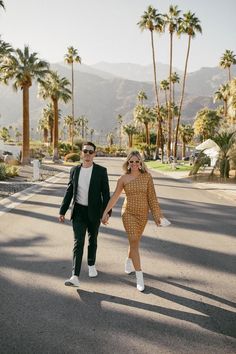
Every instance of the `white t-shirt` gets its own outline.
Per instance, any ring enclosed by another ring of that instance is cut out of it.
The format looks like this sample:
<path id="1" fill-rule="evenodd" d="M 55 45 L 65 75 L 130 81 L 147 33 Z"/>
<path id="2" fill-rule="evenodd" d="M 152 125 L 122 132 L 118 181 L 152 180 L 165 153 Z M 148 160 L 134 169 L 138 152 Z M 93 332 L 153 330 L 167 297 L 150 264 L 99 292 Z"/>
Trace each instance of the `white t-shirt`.
<path id="1" fill-rule="evenodd" d="M 81 166 L 80 171 L 78 183 L 78 187 L 76 201 L 79 204 L 86 206 L 88 206 L 88 194 L 91 177 L 93 166 L 93 164 L 91 167 L 85 168 Z"/>

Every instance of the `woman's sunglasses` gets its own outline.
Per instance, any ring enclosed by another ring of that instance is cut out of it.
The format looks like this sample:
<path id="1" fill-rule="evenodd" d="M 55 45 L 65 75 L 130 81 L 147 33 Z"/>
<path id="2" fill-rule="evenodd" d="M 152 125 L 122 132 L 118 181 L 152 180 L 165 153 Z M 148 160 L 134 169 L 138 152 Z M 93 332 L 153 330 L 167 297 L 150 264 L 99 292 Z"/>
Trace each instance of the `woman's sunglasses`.
<path id="1" fill-rule="evenodd" d="M 87 154 L 88 152 L 91 156 L 94 152 L 94 150 L 83 149 L 83 151 L 82 149 L 83 153 Z"/>
<path id="2" fill-rule="evenodd" d="M 131 161 L 127 161 L 132 164 L 134 163 L 139 164 L 141 162 L 137 160 L 129 160 Z"/>

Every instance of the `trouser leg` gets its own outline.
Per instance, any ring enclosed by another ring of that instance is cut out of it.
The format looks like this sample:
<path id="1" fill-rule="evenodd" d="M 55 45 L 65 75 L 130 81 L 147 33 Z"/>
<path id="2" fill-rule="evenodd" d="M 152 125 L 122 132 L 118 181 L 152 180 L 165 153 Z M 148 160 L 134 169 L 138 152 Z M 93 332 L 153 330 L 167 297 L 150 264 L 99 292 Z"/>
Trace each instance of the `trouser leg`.
<path id="1" fill-rule="evenodd" d="M 90 266 L 94 265 L 96 260 L 97 244 L 97 240 L 98 232 L 100 224 L 100 220 L 97 221 L 89 222 L 88 229 L 88 265 Z"/>
<path id="2" fill-rule="evenodd" d="M 73 218 L 73 222 L 74 240 L 73 256 L 72 269 L 72 274 L 78 276 L 79 276 L 81 268 L 83 254 L 85 238 L 87 229 L 87 219 L 86 215 L 83 210 L 78 209 L 78 215 L 77 215 Z"/>

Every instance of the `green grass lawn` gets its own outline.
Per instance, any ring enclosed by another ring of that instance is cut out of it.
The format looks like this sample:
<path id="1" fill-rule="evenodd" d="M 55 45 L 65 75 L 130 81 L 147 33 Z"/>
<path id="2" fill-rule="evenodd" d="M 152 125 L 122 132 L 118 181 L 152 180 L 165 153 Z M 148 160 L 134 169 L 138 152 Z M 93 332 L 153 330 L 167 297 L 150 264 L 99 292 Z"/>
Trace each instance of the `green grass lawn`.
<path id="1" fill-rule="evenodd" d="M 163 164 L 159 161 L 148 161 L 144 163 L 148 166 L 148 168 L 158 169 L 156 170 L 165 171 L 173 172 L 176 171 L 190 171 L 192 168 L 193 167 L 187 164 L 177 164 L 176 168 L 174 169 L 171 164 Z"/>

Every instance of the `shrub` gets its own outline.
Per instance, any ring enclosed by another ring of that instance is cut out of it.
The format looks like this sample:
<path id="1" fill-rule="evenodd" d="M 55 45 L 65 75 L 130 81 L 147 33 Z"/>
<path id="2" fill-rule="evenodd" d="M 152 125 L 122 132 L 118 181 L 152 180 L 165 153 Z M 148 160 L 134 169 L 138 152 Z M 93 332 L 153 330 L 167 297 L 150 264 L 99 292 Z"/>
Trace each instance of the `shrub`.
<path id="1" fill-rule="evenodd" d="M 64 160 L 65 162 L 69 162 L 70 161 L 75 162 L 80 161 L 80 155 L 77 153 L 70 153 L 66 155 L 65 154 Z"/>
<path id="2" fill-rule="evenodd" d="M 4 163 L 0 163 L 0 180 L 5 180 L 7 178 L 6 165 Z"/>
<path id="3" fill-rule="evenodd" d="M 17 166 L 13 165 L 9 166 L 10 165 L 6 165 L 6 169 L 7 177 L 13 177 L 18 176 L 19 168 Z"/>

